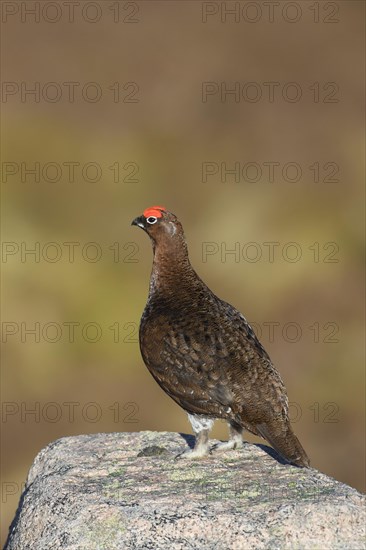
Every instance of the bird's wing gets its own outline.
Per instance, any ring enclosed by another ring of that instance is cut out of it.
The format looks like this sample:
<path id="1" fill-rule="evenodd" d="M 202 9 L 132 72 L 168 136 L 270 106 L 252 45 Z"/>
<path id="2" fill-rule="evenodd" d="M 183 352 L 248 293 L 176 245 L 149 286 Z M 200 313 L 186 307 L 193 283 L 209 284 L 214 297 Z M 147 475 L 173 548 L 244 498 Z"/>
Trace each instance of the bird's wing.
<path id="1" fill-rule="evenodd" d="M 141 347 L 146 365 L 163 390 L 186 410 L 192 413 L 230 419 L 244 419 L 247 427 L 256 433 L 255 424 L 263 422 L 275 414 L 286 415 L 287 399 L 286 392 L 281 379 L 264 349 L 256 337 L 253 330 L 242 315 L 229 304 L 214 297 L 207 308 L 205 304 L 186 310 L 184 315 L 174 308 L 158 312 L 141 331 L 143 340 Z"/>
<path id="2" fill-rule="evenodd" d="M 273 418 L 284 419 L 288 418 L 288 399 L 284 384 L 279 373 L 271 361 L 267 353 L 259 341 L 250 325 L 241 313 L 240 313 L 231 305 L 221 301 L 221 333 L 231 359 L 228 371 L 234 394 L 235 411 L 243 417 L 254 426 Z"/>

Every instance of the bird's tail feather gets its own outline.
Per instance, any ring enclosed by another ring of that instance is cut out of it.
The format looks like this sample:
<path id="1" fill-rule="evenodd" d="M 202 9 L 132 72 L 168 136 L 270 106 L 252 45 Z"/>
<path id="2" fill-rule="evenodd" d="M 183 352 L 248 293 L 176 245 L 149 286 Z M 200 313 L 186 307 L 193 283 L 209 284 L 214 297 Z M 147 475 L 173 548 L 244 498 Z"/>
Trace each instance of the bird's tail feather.
<path id="1" fill-rule="evenodd" d="M 310 467 L 310 461 L 306 453 L 292 429 L 290 424 L 288 422 L 285 426 L 281 425 L 280 430 L 278 426 L 272 426 L 268 423 L 261 424 L 257 424 L 256 427 L 261 436 L 266 439 L 281 456 L 288 461 L 300 467 Z"/>

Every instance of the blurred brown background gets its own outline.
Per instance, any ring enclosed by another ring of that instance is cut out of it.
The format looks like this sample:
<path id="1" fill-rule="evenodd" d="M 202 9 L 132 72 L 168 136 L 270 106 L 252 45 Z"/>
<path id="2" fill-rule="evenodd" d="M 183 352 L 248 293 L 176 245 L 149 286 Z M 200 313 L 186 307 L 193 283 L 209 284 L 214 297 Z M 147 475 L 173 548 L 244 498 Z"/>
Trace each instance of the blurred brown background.
<path id="1" fill-rule="evenodd" d="M 129 223 L 148 206 L 161 203 L 177 214 L 185 227 L 193 265 L 214 292 L 239 308 L 252 323 L 287 384 L 295 430 L 317 469 L 364 491 L 363 223 L 364 133 L 363 83 L 364 3 L 359 1 L 278 3 L 173 1 L 107 2 L 79 2 L 69 8 L 61 2 L 2 2 L 2 218 L 3 222 L 2 373 L 2 541 L 20 498 L 21 485 L 36 454 L 51 441 L 67 435 L 108 431 L 160 430 L 190 432 L 186 416 L 157 386 L 142 363 L 137 342 L 137 325 L 146 300 L 152 256 L 148 238 Z M 226 438 L 226 427 L 218 422 L 212 436 Z"/>

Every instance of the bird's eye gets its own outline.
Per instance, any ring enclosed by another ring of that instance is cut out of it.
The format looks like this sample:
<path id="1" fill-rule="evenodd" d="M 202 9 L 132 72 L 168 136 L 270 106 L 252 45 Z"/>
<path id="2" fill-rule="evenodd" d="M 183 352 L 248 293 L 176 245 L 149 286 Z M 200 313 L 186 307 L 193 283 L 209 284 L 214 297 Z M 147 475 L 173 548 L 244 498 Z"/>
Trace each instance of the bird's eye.
<path id="1" fill-rule="evenodd" d="M 151 216 L 150 215 L 147 219 L 147 222 L 150 224 L 155 224 L 157 221 L 157 217 Z"/>

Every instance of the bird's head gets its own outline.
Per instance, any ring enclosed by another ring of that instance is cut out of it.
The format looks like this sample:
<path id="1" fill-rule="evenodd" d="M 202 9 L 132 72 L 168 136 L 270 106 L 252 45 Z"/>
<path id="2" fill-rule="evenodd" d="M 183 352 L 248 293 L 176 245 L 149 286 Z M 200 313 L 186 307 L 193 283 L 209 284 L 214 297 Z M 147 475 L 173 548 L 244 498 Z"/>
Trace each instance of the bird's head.
<path id="1" fill-rule="evenodd" d="M 150 237 L 153 241 L 155 243 L 179 240 L 184 239 L 182 226 L 174 214 L 166 210 L 166 208 L 161 206 L 153 206 L 144 210 L 143 214 L 132 221 L 131 225 L 135 225 L 142 228 Z"/>

